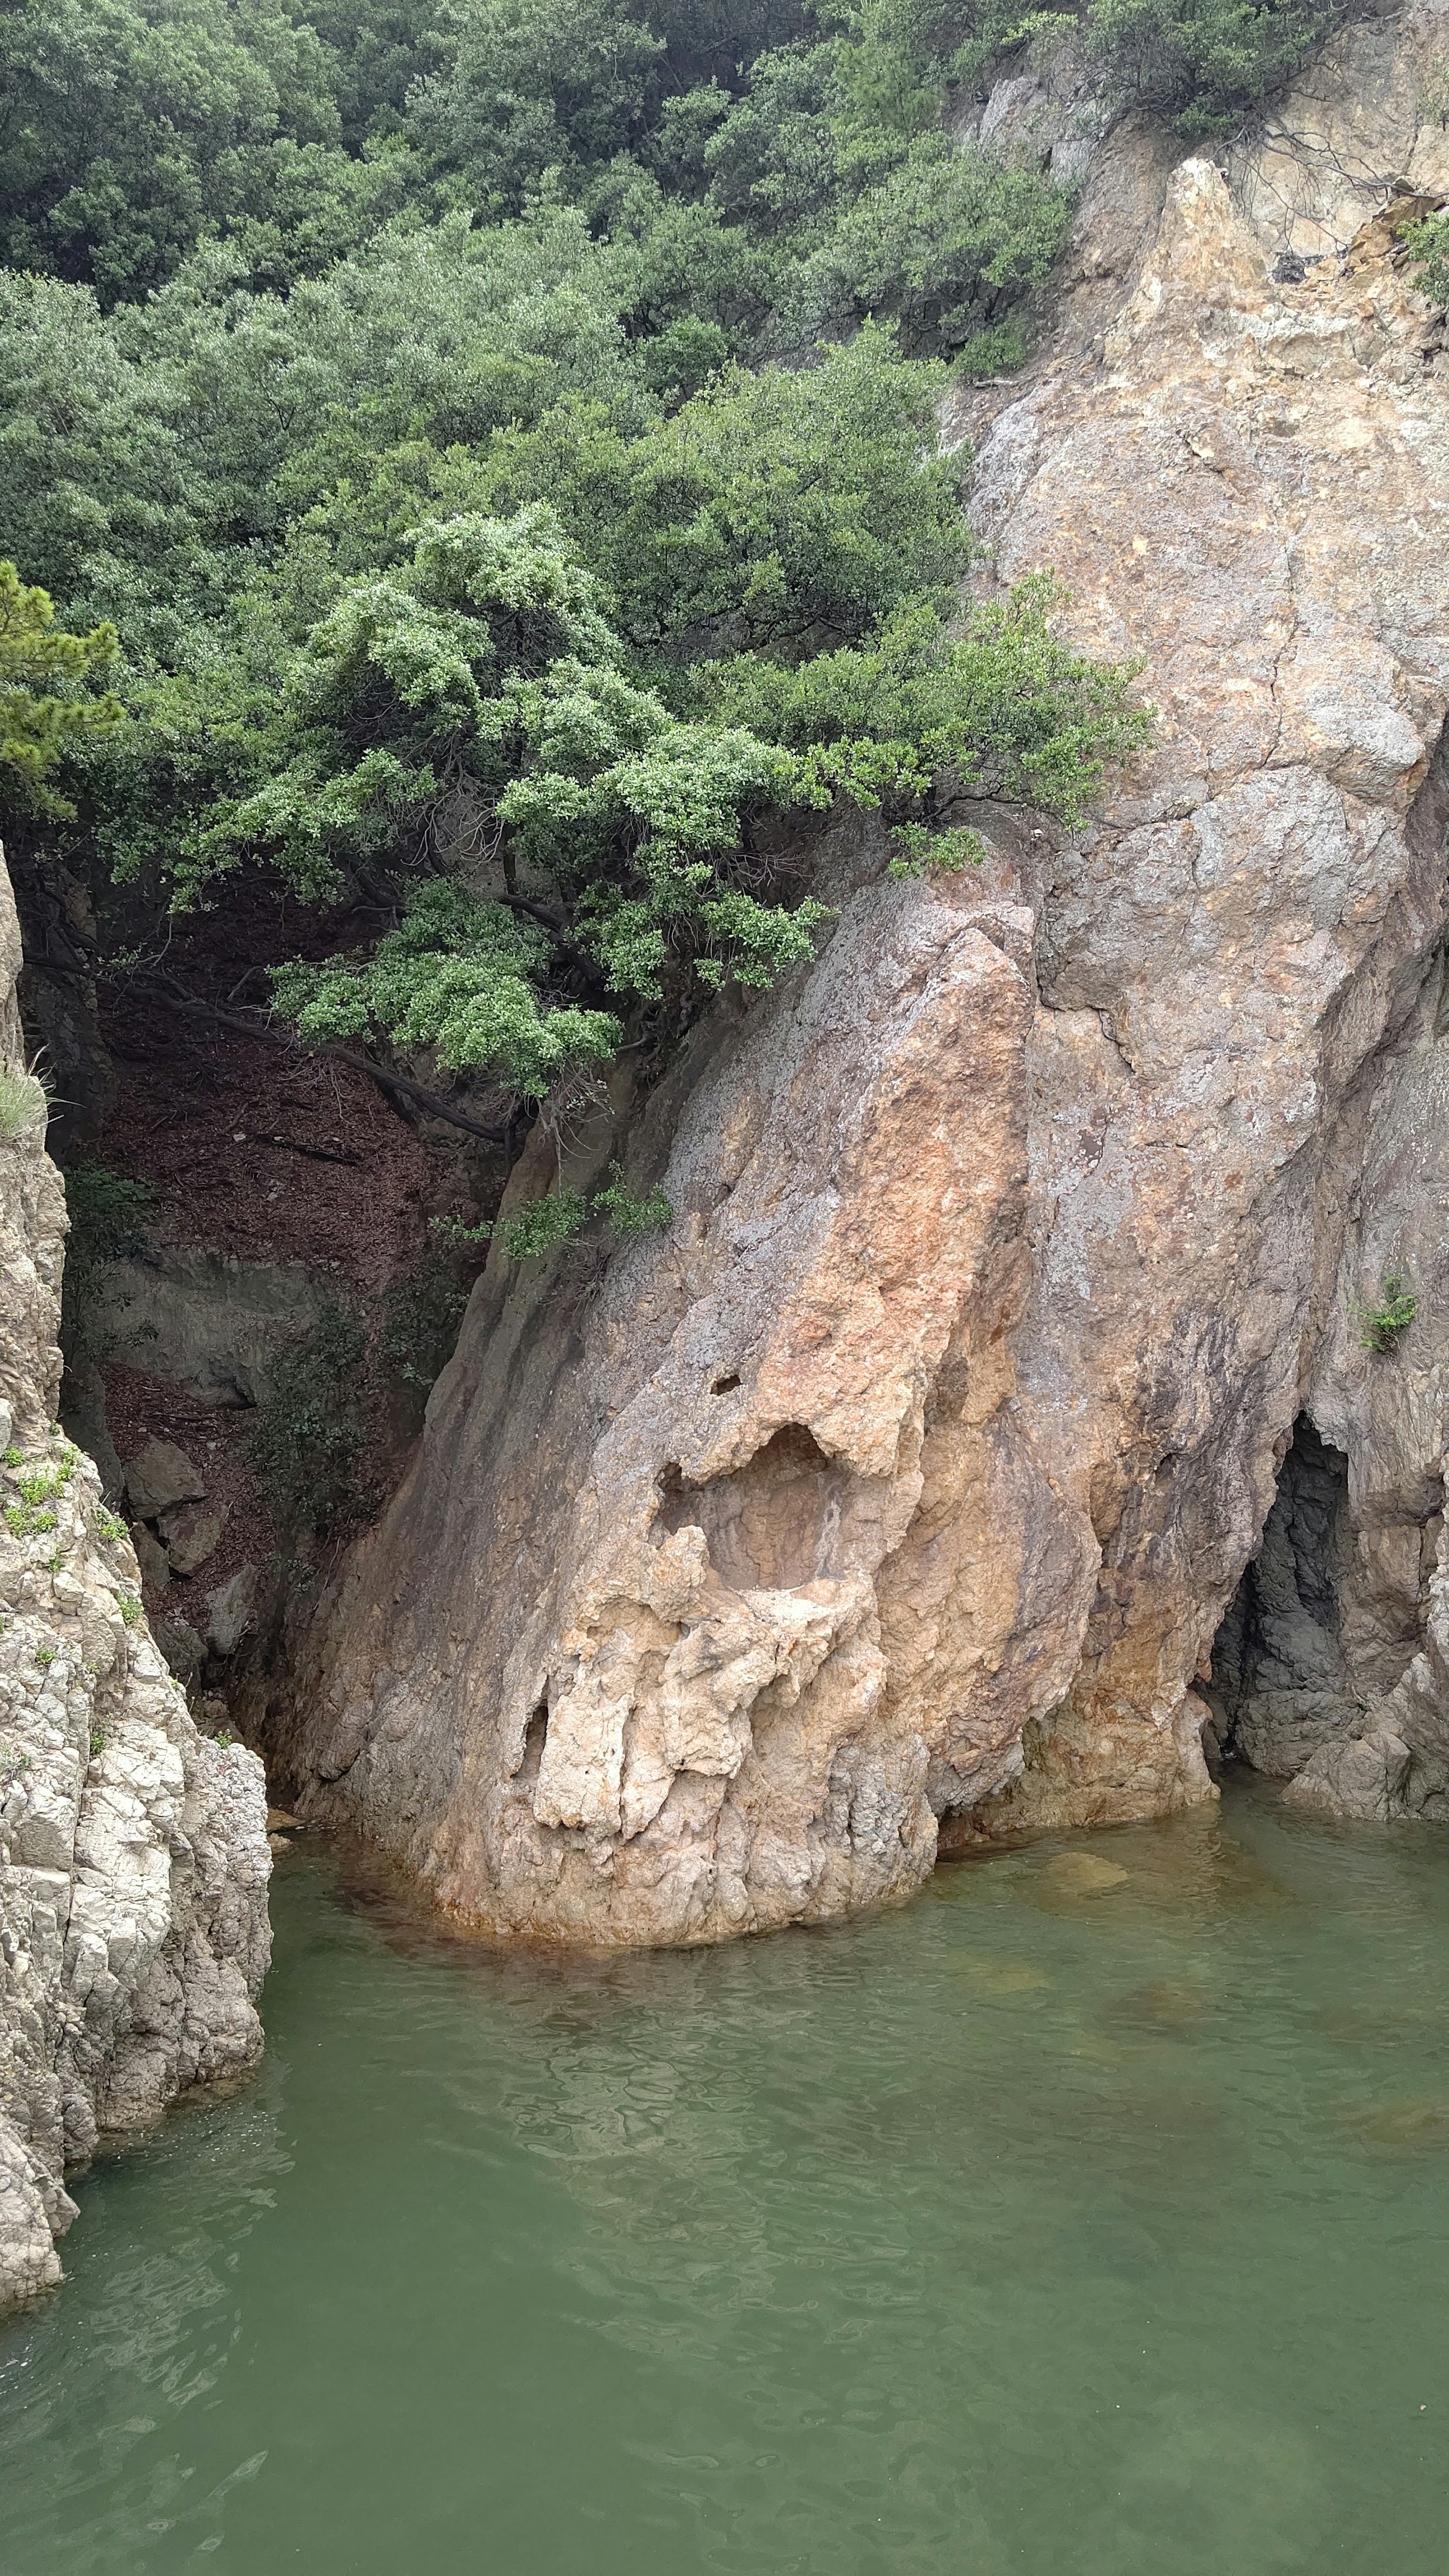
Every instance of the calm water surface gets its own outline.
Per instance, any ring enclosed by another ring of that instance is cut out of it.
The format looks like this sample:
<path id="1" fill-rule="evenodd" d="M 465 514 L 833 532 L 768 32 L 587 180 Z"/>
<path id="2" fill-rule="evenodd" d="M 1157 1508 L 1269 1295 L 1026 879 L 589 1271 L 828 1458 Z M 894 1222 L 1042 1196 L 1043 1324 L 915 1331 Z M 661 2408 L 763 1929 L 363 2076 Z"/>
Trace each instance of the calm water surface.
<path id="1" fill-rule="evenodd" d="M 160 2576 L 189 2567 L 316 2576 L 790 2576 L 1261 2576 L 1288 2570 L 1441 2576 L 1449 2536 L 1449 1836 L 1293 1822 L 1251 1787 L 1204 1816 L 1032 1848 L 944 1870 L 911 1909 L 860 1925 L 699 1954 L 545 1966 L 444 1948 L 341 1892 L 332 1855 L 303 1846 L 278 1864 L 267 2064 L 244 2091 L 179 2113 L 147 2144 L 84 2177 L 62 2291 L 0 2329 L 0 2564 L 6 2576 Z"/>

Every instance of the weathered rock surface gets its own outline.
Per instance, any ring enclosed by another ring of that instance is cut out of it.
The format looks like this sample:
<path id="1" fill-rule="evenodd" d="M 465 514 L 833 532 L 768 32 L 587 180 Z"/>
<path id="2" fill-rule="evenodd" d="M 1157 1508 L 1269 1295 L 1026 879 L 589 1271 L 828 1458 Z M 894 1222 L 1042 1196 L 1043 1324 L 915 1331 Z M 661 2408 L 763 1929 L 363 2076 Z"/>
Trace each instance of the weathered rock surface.
<path id="1" fill-rule="evenodd" d="M 991 859 L 970 885 L 889 887 L 840 852 L 841 922 L 811 975 L 746 1015 L 719 1012 L 630 1133 L 631 1175 L 665 1181 L 674 1225 L 600 1267 L 575 1253 L 520 1268 L 495 1247 L 403 1493 L 356 1559 L 314 1644 L 315 1684 L 277 1734 L 309 1814 L 349 1818 L 407 1861 L 444 1903 L 497 1930 L 557 1939 L 688 1941 L 839 1914 L 919 1885 L 939 1839 L 1154 1814 L 1213 1794 L 1200 1743 L 1213 1640 L 1262 1537 L 1299 1416 L 1346 1459 L 1332 1709 L 1293 1749 L 1340 1754 L 1379 1697 L 1371 1747 L 1338 1764 L 1332 1796 L 1385 1812 L 1446 1729 L 1449 1574 L 1419 1582 L 1443 1498 L 1446 1190 L 1420 1182 L 1444 1154 L 1438 1010 L 1444 936 L 1449 523 L 1444 357 L 1382 213 L 1398 171 L 1438 150 L 1417 114 L 1408 159 L 1312 190 L 1312 151 L 1287 202 L 1264 157 L 1168 166 L 1161 141 L 1113 137 L 1093 167 L 1059 341 L 983 441 L 975 505 L 1000 583 L 1048 568 L 1066 585 L 1071 631 L 1096 652 L 1139 655 L 1159 719 L 1152 749 L 1076 840 L 980 811 Z M 1314 80 L 1319 132 L 1367 46 L 1395 118 L 1437 9 L 1346 38 Z M 1399 1354 L 1371 1359 L 1354 1318 L 1387 1267 L 1409 1274 L 1422 1306 Z M 603 1164 L 615 1133 L 607 1117 L 563 1159 L 568 1180 Z M 542 1187 L 548 1146 L 517 1186 Z"/>
<path id="2" fill-rule="evenodd" d="M 64 1232 L 64 1193 L 44 1150 L 43 1100 L 32 1123 L 0 1148 L 0 1503 L 0 2123 L 0 2305 L 60 2278 L 55 2242 L 75 2213 L 63 2174 L 90 2154 L 100 2133 L 144 2124 L 186 2087 L 244 2068 L 262 2046 L 255 2001 L 268 1958 L 266 1805 L 262 1769 L 254 1753 L 201 1737 L 149 1634 L 140 1606 L 137 1563 L 122 1526 L 103 1510 L 97 1470 L 54 1426 L 61 1357 L 55 1343 Z M 21 958 L 8 881 L 0 864 L 0 1061 L 12 1072 L 23 1062 L 13 988 Z"/>

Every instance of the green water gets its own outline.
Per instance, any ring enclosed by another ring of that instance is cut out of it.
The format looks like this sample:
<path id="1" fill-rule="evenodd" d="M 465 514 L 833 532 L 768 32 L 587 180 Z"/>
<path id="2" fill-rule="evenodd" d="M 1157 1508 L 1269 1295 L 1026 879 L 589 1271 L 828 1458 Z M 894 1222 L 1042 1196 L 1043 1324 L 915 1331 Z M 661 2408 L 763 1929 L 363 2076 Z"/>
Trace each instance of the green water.
<path id="1" fill-rule="evenodd" d="M 244 2091 L 178 2113 L 150 2142 L 84 2177 L 62 2291 L 0 2329 L 0 2564 L 5 2576 L 126 2576 L 208 2566 L 247 2576 L 455 2576 L 788 2576 L 1265 2576 L 1272 2570 L 1441 2571 L 1449 2554 L 1449 1836 L 1293 1822 L 1251 1788 L 1204 1815 L 944 1869 L 911 1909 L 858 1925 L 699 1954 L 546 1965 L 447 1949 L 339 1890 L 335 1860 L 301 1848 L 278 1866 L 267 2064 Z M 1079 1885 L 1083 1850 L 1128 1872 L 1100 1889 Z"/>

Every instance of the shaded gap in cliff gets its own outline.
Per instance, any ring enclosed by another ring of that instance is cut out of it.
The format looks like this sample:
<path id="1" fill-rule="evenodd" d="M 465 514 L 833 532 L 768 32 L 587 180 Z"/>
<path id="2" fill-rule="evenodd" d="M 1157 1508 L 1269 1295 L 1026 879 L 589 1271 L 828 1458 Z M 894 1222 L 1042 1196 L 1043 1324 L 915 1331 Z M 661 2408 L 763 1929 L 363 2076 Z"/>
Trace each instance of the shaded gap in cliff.
<path id="1" fill-rule="evenodd" d="M 1351 1538 L 1348 1516 L 1348 1459 L 1326 1443 L 1306 1415 L 1300 1417 L 1282 1466 L 1258 1555 L 1248 1564 L 1214 1642 L 1211 1680 L 1205 1692 L 1214 1713 L 1208 1749 L 1280 1778 L 1292 1777 L 1324 1741 L 1350 1732 L 1363 1716 L 1340 1638 L 1340 1580 Z"/>
<path id="2" fill-rule="evenodd" d="M 738 1470 L 698 1485 L 685 1478 L 677 1465 L 666 1466 L 660 1477 L 659 1528 L 668 1532 L 695 1525 L 704 1532 L 712 1565 L 723 1581 L 736 1589 L 791 1589 L 828 1572 L 840 1521 L 845 1478 L 802 1424 L 785 1424 Z"/>

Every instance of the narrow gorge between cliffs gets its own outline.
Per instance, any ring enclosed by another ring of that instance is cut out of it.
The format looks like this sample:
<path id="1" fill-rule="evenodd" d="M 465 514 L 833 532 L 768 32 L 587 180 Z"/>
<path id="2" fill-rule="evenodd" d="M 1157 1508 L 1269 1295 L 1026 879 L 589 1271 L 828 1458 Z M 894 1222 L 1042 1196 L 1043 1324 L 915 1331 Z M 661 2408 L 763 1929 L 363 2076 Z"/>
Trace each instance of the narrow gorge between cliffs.
<path id="1" fill-rule="evenodd" d="M 830 2576 L 1269 2576 L 1337 2564 L 1426 2576 L 1442 2557 L 1449 1939 L 1449 0 L 951 0 L 113 0 L 99 19 L 39 0 L 0 33 L 14 113 L 0 123 L 0 2559 L 14 2576 L 433 2567 Z"/>

